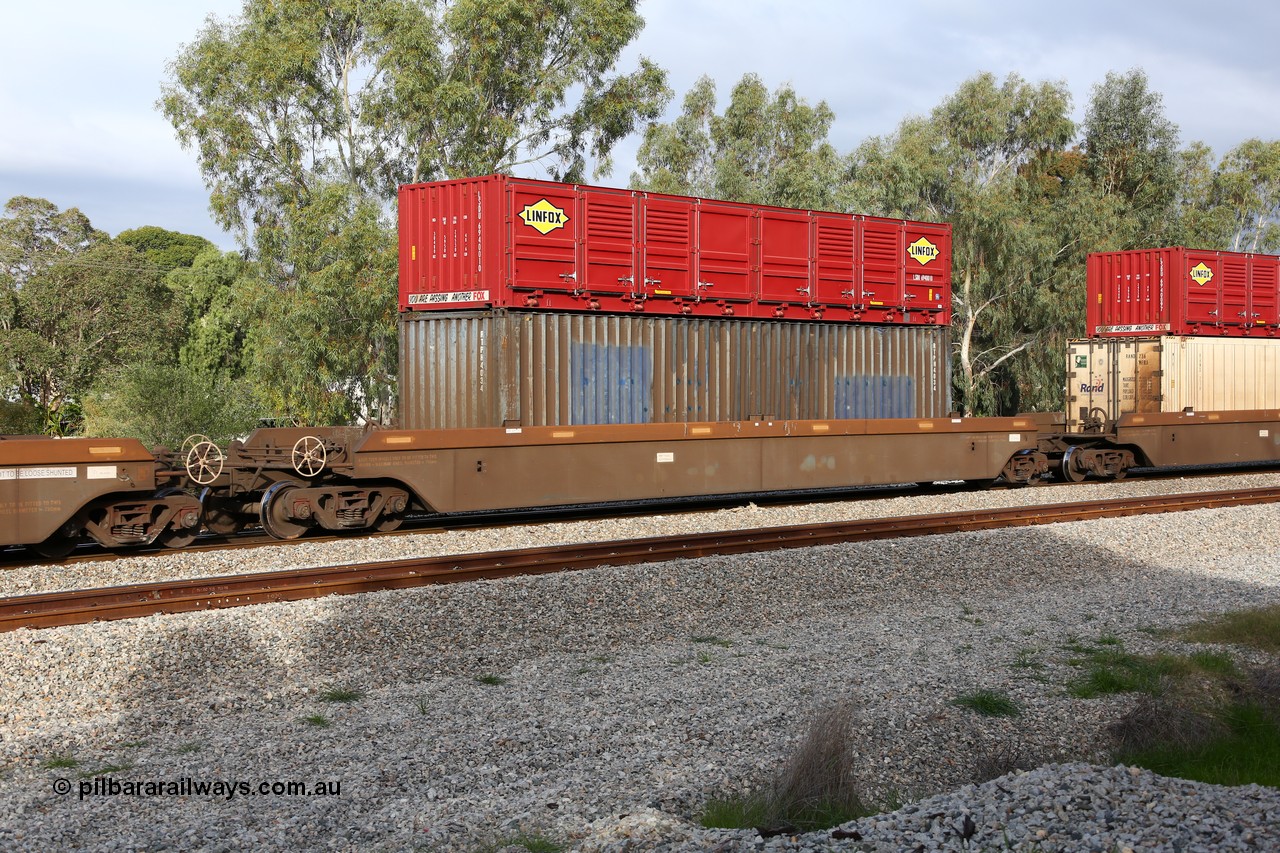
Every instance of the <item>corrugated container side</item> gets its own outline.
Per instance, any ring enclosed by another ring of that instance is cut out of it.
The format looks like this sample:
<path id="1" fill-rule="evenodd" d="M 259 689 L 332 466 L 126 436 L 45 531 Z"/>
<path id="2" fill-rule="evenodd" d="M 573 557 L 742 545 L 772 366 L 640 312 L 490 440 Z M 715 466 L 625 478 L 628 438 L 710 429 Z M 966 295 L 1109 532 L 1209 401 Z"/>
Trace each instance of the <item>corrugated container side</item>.
<path id="1" fill-rule="evenodd" d="M 944 417 L 950 412 L 948 327 L 899 327 L 719 318 L 596 315 L 497 311 L 483 312 L 406 312 L 400 316 L 400 424 L 407 428 L 448 428 L 742 420 L 754 417 L 831 418 Z"/>
<path id="2" fill-rule="evenodd" d="M 1083 422 L 1094 415 L 1107 422 L 1129 413 L 1176 413 L 1188 408 L 1198 411 L 1245 411 L 1280 407 L 1280 340 L 1269 339 L 1165 336 L 1142 338 L 1110 338 L 1071 341 L 1068 347 L 1066 409 L 1068 431 L 1079 431 Z"/>
<path id="3" fill-rule="evenodd" d="M 1087 331 L 1092 337 L 1141 336 L 1160 334 L 1237 337 L 1276 337 L 1280 332 L 1280 259 L 1275 256 L 1171 247 L 1091 254 L 1087 262 Z"/>

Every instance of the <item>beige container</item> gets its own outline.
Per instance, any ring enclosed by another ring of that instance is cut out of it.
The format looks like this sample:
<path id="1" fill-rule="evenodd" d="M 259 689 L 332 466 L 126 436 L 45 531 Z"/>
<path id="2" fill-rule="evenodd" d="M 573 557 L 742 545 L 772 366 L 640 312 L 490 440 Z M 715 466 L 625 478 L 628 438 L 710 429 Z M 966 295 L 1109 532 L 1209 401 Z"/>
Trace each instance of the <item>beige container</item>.
<path id="1" fill-rule="evenodd" d="M 1115 338 L 1071 341 L 1068 348 L 1066 402 L 1067 430 L 1079 431 L 1085 421 L 1095 418 L 1110 423 L 1125 413 L 1175 413 L 1188 408 L 1198 411 L 1238 411 L 1280 408 L 1280 339 L 1163 336 L 1155 338 Z"/>

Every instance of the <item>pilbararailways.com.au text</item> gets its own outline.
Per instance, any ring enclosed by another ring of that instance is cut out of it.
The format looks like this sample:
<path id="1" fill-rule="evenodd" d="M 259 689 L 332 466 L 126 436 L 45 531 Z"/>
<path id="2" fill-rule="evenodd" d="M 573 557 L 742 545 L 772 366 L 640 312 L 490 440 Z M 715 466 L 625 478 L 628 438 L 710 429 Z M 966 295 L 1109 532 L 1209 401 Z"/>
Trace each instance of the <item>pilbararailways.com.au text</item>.
<path id="1" fill-rule="evenodd" d="M 266 796 L 341 796 L 341 782 L 336 780 L 307 781 L 265 781 L 256 783 L 231 779 L 217 779 L 213 780 L 182 777 L 175 779 L 118 779 L 112 776 L 97 776 L 91 779 L 81 779 L 75 787 L 80 801 L 90 797 L 214 797 L 231 800 L 237 797 Z M 66 795 L 72 792 L 73 784 L 69 779 L 57 778 L 52 785 L 55 794 Z"/>

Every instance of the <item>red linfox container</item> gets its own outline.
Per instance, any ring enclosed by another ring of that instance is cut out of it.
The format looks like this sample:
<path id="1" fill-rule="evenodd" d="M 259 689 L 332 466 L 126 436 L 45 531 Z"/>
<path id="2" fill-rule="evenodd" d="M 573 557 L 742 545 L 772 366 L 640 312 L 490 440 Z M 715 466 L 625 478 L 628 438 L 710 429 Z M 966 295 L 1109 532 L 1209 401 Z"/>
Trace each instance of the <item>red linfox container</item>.
<path id="1" fill-rule="evenodd" d="M 492 175 L 484 177 L 401 186 L 399 193 L 400 310 L 494 308 L 821 320 L 916 325 L 947 325 L 951 314 L 951 226 L 947 225 L 726 202 Z"/>
<path id="2" fill-rule="evenodd" d="M 1094 337 L 1170 335 L 1241 336 L 1280 336 L 1280 260 L 1277 256 L 1171 247 L 1090 254 L 1087 269 L 1087 336 Z"/>

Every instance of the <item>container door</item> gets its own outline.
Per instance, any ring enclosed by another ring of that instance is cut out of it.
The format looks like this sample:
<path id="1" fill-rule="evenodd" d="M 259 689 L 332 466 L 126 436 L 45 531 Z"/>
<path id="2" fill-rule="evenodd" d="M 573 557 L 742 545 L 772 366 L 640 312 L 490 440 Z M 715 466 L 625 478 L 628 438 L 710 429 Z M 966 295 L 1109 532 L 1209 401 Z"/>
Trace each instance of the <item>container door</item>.
<path id="1" fill-rule="evenodd" d="M 702 201 L 697 206 L 697 242 L 699 249 L 696 284 L 704 300 L 749 301 L 754 295 L 751 273 L 751 253 L 753 234 L 752 209 L 746 206 Z"/>
<path id="2" fill-rule="evenodd" d="M 1280 325 L 1280 257 L 1268 255 L 1252 255 L 1249 260 L 1250 268 L 1249 276 L 1250 284 L 1249 320 L 1253 326 L 1273 326 Z"/>
<path id="3" fill-rule="evenodd" d="M 1223 324 L 1246 326 L 1250 323 L 1249 312 L 1249 262 L 1247 256 L 1231 254 L 1222 256 L 1221 261 L 1222 280 L 1220 289 L 1221 293 L 1221 316 Z"/>
<path id="4" fill-rule="evenodd" d="M 647 293 L 654 299 L 694 298 L 697 294 L 694 285 L 694 255 L 695 209 L 693 199 L 649 196 L 640 199 L 642 227 L 641 245 L 643 256 L 643 272 Z"/>
<path id="5" fill-rule="evenodd" d="M 1121 390 L 1122 402 L 1118 413 L 1158 413 L 1164 410 L 1165 400 L 1164 388 L 1165 354 L 1165 342 L 1175 340 L 1171 337 L 1139 340 L 1132 354 L 1134 362 L 1131 373 L 1127 360 L 1122 363 L 1123 368 Z M 1126 386 L 1126 381 L 1132 381 L 1132 391 Z"/>
<path id="6" fill-rule="evenodd" d="M 579 289 L 579 277 L 585 272 L 579 270 L 575 249 L 580 216 L 576 208 L 576 195 L 573 186 L 509 181 L 508 186 L 512 259 L 512 287 L 517 290 L 572 291 Z"/>
<path id="7" fill-rule="evenodd" d="M 631 193 L 619 193 L 584 187 L 578 194 L 578 209 L 580 217 L 578 232 L 583 238 L 581 247 L 583 266 L 579 279 L 583 290 L 595 293 L 640 293 L 635 281 L 636 199 Z"/>
<path id="8" fill-rule="evenodd" d="M 947 308 L 950 303 L 950 233 L 947 229 L 922 223 L 907 222 L 904 238 L 906 260 L 903 285 L 906 310 L 912 313 L 907 319 L 912 322 L 949 322 Z"/>
<path id="9" fill-rule="evenodd" d="M 1186 292 L 1186 323 L 1191 324 L 1215 325 L 1223 322 L 1219 293 L 1223 280 L 1220 258 L 1215 253 L 1187 252 L 1184 256 L 1184 268 L 1180 272 Z"/>
<path id="10" fill-rule="evenodd" d="M 861 241 L 860 252 L 862 272 L 862 287 L 858 294 L 861 298 L 859 302 L 867 310 L 882 314 L 899 311 L 905 302 L 903 283 L 907 247 L 904 242 L 903 222 L 865 217 L 860 220 Z"/>
<path id="11" fill-rule="evenodd" d="M 813 301 L 810 277 L 810 217 L 808 212 L 761 208 L 759 214 L 760 302 L 784 302 L 808 304 Z"/>
<path id="12" fill-rule="evenodd" d="M 849 305 L 853 303 L 855 294 L 855 271 L 854 256 L 855 220 L 848 215 L 815 214 L 813 219 L 814 237 L 814 301 L 822 304 L 833 305 Z"/>

